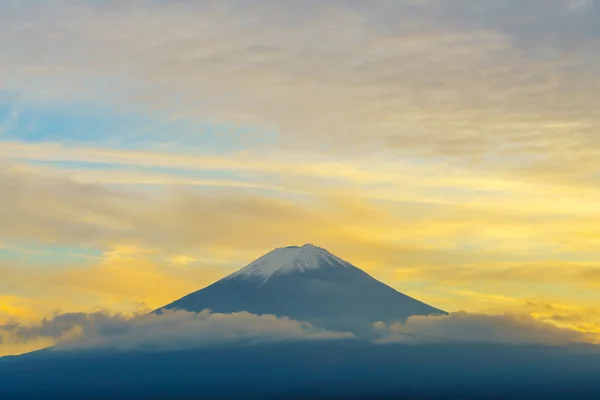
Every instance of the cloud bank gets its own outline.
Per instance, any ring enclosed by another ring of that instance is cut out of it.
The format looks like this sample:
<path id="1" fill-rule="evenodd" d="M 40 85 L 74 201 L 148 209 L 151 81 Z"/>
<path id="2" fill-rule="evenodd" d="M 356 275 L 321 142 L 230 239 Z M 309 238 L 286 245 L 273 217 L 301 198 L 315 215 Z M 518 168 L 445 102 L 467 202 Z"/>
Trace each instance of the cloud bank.
<path id="1" fill-rule="evenodd" d="M 376 342 L 383 343 L 399 343 L 416 344 L 439 343 L 473 343 L 562 345 L 594 341 L 593 335 L 588 334 L 571 329 L 561 328 L 545 322 L 540 321 L 528 315 L 505 314 L 501 315 L 494 315 L 476 314 L 464 312 L 455 312 L 445 316 L 414 316 L 409 318 L 405 324 L 395 323 L 388 326 L 380 322 L 373 325 L 380 337 Z"/>
<path id="2" fill-rule="evenodd" d="M 131 318 L 124 315 L 99 312 L 89 314 L 79 313 L 60 314 L 33 325 L 9 324 L 0 327 L 0 337 L 4 336 L 5 342 L 21 342 L 51 337 L 57 343 L 54 349 L 59 351 L 68 350 L 97 349 L 160 351 L 245 344 L 271 343 L 287 340 L 326 340 L 366 338 L 376 343 L 430 344 L 437 343 L 548 345 L 552 346 L 595 342 L 592 335 L 570 329 L 562 328 L 522 315 L 487 315 L 462 312 L 452 313 L 446 316 L 417 316 L 409 318 L 405 324 L 395 323 L 388 326 L 381 322 L 373 325 L 373 335 L 365 337 L 346 332 L 332 332 L 316 328 L 308 323 L 271 315 L 256 315 L 245 312 L 222 314 L 206 310 L 199 313 L 180 311 L 165 311 L 163 315 L 147 314 Z"/>
<path id="3" fill-rule="evenodd" d="M 164 311 L 162 315 L 148 314 L 129 318 L 121 314 L 112 315 L 102 312 L 88 314 L 80 313 L 62 314 L 49 319 L 44 319 L 38 325 L 26 326 L 15 324 L 0 326 L 0 332 L 4 332 L 10 340 L 21 341 L 34 340 L 44 336 L 57 340 L 56 350 L 94 349 L 145 350 L 153 351 L 185 349 L 241 343 L 250 344 L 288 340 L 320 340 L 345 339 L 353 337 L 351 333 L 333 332 L 315 328 L 309 323 L 296 321 L 285 317 L 279 318 L 272 315 L 256 315 L 245 312 L 228 314 L 212 313 L 209 309 L 198 313 L 179 311 Z"/>

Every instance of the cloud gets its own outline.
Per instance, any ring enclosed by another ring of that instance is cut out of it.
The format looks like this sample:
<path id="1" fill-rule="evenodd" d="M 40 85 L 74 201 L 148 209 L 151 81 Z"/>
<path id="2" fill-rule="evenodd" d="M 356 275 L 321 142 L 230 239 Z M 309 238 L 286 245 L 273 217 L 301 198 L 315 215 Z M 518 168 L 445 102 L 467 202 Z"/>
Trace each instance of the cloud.
<path id="1" fill-rule="evenodd" d="M 569 174 L 587 174 L 594 170 L 586 160 L 597 155 L 596 114 L 593 105 L 599 91 L 594 72 L 598 65 L 597 22 L 600 8 L 596 2 L 548 1 L 517 2 L 501 1 L 478 4 L 468 0 L 416 2 L 412 1 L 378 2 L 368 6 L 346 1 L 314 2 L 218 2 L 75 2 L 64 0 L 47 5 L 27 1 L 13 7 L 3 5 L 0 35 L 0 78 L 9 83 L 7 90 L 18 93 L 21 102 L 44 99 L 69 104 L 81 100 L 90 104 L 115 105 L 120 109 L 159 110 L 169 116 L 250 123 L 279 131 L 278 148 L 307 148 L 313 151 L 360 153 L 392 148 L 395 153 L 453 157 L 455 162 L 469 160 L 502 168 L 516 164 L 521 171 L 530 168 L 562 174 L 554 169 L 567 160 L 575 161 Z"/>
<path id="2" fill-rule="evenodd" d="M 26 325 L 17 323 L 6 324 L 0 327 L 5 343 L 24 343 L 41 339 L 51 339 L 56 343 L 55 350 L 99 349 L 142 350 L 156 351 L 236 344 L 266 343 L 287 340 L 330 340 L 356 338 L 352 333 L 328 331 L 316 328 L 309 323 L 292 320 L 285 317 L 279 318 L 272 315 L 256 315 L 245 312 L 222 314 L 206 310 L 199 313 L 183 311 L 166 311 L 161 315 L 149 314 L 127 315 L 102 312 L 58 314 L 51 318 L 45 318 L 40 322 Z M 409 318 L 405 324 L 396 323 L 389 325 L 380 322 L 373 325 L 373 335 L 367 338 L 377 343 L 431 344 L 436 343 L 479 343 L 529 345 L 535 344 L 552 346 L 596 342 L 596 335 L 562 327 L 525 315 L 509 314 L 480 314 L 457 312 L 444 316 L 414 316 Z"/>
<path id="3" fill-rule="evenodd" d="M 143 350 L 164 350 L 185 349 L 236 343 L 250 344 L 288 340 L 319 340 L 346 339 L 354 337 L 351 333 L 333 332 L 318 329 L 307 323 L 293 320 L 284 317 L 278 318 L 272 315 L 256 315 L 245 312 L 226 314 L 213 313 L 208 310 L 198 313 L 182 311 L 165 311 L 162 315 L 148 314 L 131 317 L 120 314 L 109 314 L 104 312 L 60 314 L 48 319 L 44 319 L 38 324 L 26 326 L 15 323 L 0 326 L 0 332 L 4 332 L 7 340 L 19 342 L 34 340 L 40 338 L 51 338 L 57 342 L 56 350 L 94 349 Z"/>
<path id="4" fill-rule="evenodd" d="M 315 174 L 322 169 L 324 178 L 299 182 L 312 190 L 313 196 L 286 193 L 217 188 L 202 191 L 175 185 L 158 192 L 150 192 L 139 189 L 109 187 L 95 183 L 86 183 L 37 169 L 0 166 L 0 188 L 5 194 L 0 201 L 0 239 L 93 247 L 103 251 L 109 246 L 138 241 L 143 247 L 156 248 L 186 254 L 192 249 L 211 245 L 267 249 L 285 244 L 317 242 L 327 246 L 344 246 L 351 252 L 356 242 L 375 241 L 379 256 L 397 254 L 400 246 L 413 251 L 416 256 L 429 254 L 444 263 L 446 251 L 460 253 L 472 262 L 483 260 L 476 252 L 485 249 L 495 250 L 495 260 L 504 252 L 529 254 L 549 251 L 590 251 L 599 242 L 593 234 L 595 212 L 591 205 L 598 201 L 597 193 L 567 192 L 558 188 L 520 184 L 507 184 L 494 190 L 492 182 L 481 179 L 456 178 L 457 182 L 434 181 L 438 171 L 415 171 L 412 180 L 392 182 L 394 174 L 368 184 L 369 177 L 377 175 L 377 170 L 360 179 L 362 190 L 350 187 L 352 178 L 345 184 L 329 184 L 329 190 L 319 191 L 327 185 L 327 172 L 335 166 L 315 165 Z M 457 244 L 471 243 L 469 251 L 457 249 Z M 429 172 L 420 184 L 413 178 Z M 560 195 L 550 203 L 546 199 Z M 381 191 L 389 193 L 378 198 Z M 271 165 L 277 171 L 278 163 Z M 584 201 L 590 207 L 581 207 Z M 277 222 L 286 220 L 285 226 Z"/>
<path id="5" fill-rule="evenodd" d="M 475 264 L 464 265 L 449 269 L 441 265 L 423 265 L 399 268 L 396 272 L 397 279 L 425 278 L 430 279 L 434 278 L 438 281 L 453 284 L 466 283 L 474 280 L 479 281 L 494 282 L 501 281 L 533 284 L 542 282 L 561 283 L 570 283 L 585 282 L 591 287 L 596 287 L 600 277 L 600 264 L 596 261 L 558 261 L 535 260 L 530 262 L 520 261 L 504 261 L 500 262 L 486 261 Z"/>
<path id="6" fill-rule="evenodd" d="M 49 319 L 45 317 L 38 325 L 32 326 L 26 326 L 16 323 L 11 323 L 0 326 L 0 330 L 6 333 L 14 340 L 18 342 L 34 340 L 40 338 L 48 338 L 56 340 L 61 340 L 67 335 L 80 332 L 85 335 L 90 332 L 97 332 L 101 335 L 123 331 L 125 324 L 130 320 L 127 316 L 119 314 L 112 315 L 102 312 L 96 312 L 91 314 L 81 313 L 69 313 L 57 315 Z"/>
<path id="7" fill-rule="evenodd" d="M 385 343 L 394 342 L 412 344 L 443 343 L 485 343 L 518 344 L 561 345 L 589 342 L 598 340 L 595 336 L 572 329 L 558 327 L 549 323 L 538 320 L 528 315 L 505 314 L 499 315 L 476 314 L 464 312 L 455 312 L 445 316 L 411 316 L 404 325 L 397 323 L 387 326 L 381 322 L 375 323 L 374 327 L 381 336 L 378 342 Z"/>

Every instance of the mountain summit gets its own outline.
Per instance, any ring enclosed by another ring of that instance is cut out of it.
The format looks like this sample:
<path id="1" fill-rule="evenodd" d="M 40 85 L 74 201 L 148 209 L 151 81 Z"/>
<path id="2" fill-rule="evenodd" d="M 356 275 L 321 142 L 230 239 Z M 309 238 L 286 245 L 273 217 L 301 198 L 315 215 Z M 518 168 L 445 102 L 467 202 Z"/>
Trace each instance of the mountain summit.
<path id="1" fill-rule="evenodd" d="M 261 257 L 250 264 L 225 278 L 223 279 L 259 279 L 264 283 L 270 279 L 270 278 L 292 273 L 300 273 L 325 268 L 356 268 L 349 263 L 335 256 L 324 249 L 315 246 L 311 244 L 307 244 L 301 247 L 297 246 L 291 246 L 283 248 L 278 248 Z"/>
<path id="2" fill-rule="evenodd" d="M 319 247 L 309 244 L 275 249 L 239 270 L 203 289 L 188 295 L 159 309 L 184 310 L 197 312 L 207 309 L 221 313 L 244 311 L 256 314 L 272 314 L 309 322 L 316 326 L 329 329 L 362 330 L 379 321 L 388 323 L 401 322 L 414 315 L 447 314 L 442 311 L 403 294 L 375 279 L 360 269 Z"/>

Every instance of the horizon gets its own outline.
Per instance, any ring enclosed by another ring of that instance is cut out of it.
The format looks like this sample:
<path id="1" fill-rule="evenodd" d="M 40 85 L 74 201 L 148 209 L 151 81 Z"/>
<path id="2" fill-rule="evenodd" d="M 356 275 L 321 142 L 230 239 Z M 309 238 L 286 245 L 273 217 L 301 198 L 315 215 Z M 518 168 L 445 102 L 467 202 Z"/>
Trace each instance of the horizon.
<path id="1" fill-rule="evenodd" d="M 327 1 L 117 1 L 0 1 L 0 356 L 23 354 L 51 346 L 66 346 L 84 333 L 101 343 L 104 335 L 90 326 L 107 322 L 138 332 L 137 317 L 211 285 L 271 251 L 294 243 L 319 246 L 402 294 L 450 314 L 438 317 L 416 314 L 407 321 L 371 325 L 380 340 L 457 342 L 466 330 L 468 340 L 551 345 L 600 342 L 600 147 L 596 101 L 600 94 L 600 2 L 579 0 L 473 2 L 469 0 Z M 337 337 L 350 332 L 328 332 L 284 316 L 206 314 L 196 309 L 197 317 L 182 313 L 168 317 L 183 330 L 198 322 L 203 329 L 231 329 L 265 337 Z M 268 333 L 252 324 L 269 326 Z M 148 322 L 161 331 L 162 323 Z"/>

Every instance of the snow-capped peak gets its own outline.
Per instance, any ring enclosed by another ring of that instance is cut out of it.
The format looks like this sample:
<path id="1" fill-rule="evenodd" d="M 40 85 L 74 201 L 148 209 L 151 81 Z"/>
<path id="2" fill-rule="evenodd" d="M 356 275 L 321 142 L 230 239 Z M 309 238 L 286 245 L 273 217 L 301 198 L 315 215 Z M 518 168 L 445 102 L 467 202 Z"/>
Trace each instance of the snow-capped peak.
<path id="1" fill-rule="evenodd" d="M 296 271 L 301 272 L 323 268 L 355 268 L 349 263 L 335 256 L 324 249 L 311 244 L 307 244 L 303 246 L 291 246 L 283 248 L 278 248 L 264 255 L 243 268 L 225 278 L 225 279 L 238 278 L 248 278 L 252 277 L 261 279 L 264 282 L 271 277 L 275 275 L 281 275 L 291 273 Z"/>

